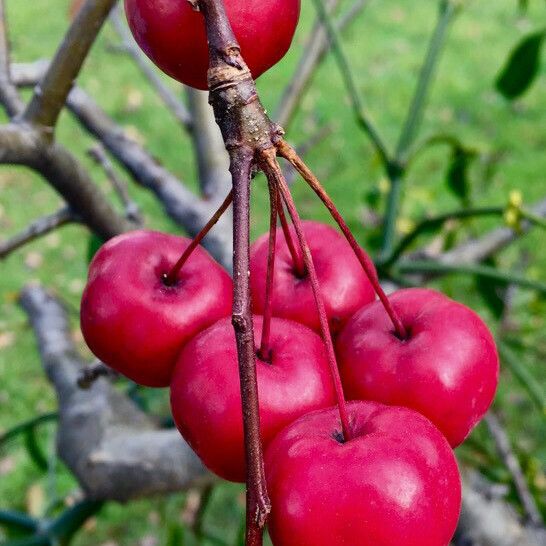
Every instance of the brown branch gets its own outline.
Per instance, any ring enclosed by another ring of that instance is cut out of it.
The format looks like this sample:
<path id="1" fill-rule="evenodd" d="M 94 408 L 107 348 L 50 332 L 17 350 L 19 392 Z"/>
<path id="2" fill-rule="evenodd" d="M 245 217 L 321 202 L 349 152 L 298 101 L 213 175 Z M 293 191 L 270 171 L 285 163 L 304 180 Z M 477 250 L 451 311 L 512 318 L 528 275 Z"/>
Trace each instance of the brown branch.
<path id="1" fill-rule="evenodd" d="M 137 203 L 132 200 L 128 191 L 126 183 L 117 174 L 102 145 L 98 143 L 88 150 L 88 154 L 97 164 L 101 166 L 124 207 L 126 218 L 132 222 L 140 226 L 145 223 Z"/>
<path id="2" fill-rule="evenodd" d="M 84 364 L 71 339 L 69 325 L 64 308 L 54 297 L 38 286 L 28 286 L 22 291 L 21 304 L 28 315 L 37 338 L 44 369 L 57 394 L 60 416 L 58 435 L 58 452 L 63 460 L 76 476 L 89 499 L 120 501 L 183 490 L 195 485 L 196 481 L 211 479 L 194 453 L 175 430 L 157 430 L 152 422 L 123 395 L 104 380 L 98 380 L 87 390 L 81 390 L 77 383 Z"/>
<path id="3" fill-rule="evenodd" d="M 317 20 L 303 48 L 304 52 L 295 71 L 292 79 L 281 98 L 274 117 L 281 126 L 287 128 L 293 119 L 296 111 L 317 69 L 326 56 L 330 46 L 328 35 L 321 21 Z M 338 18 L 335 23 L 338 30 L 343 30 L 353 21 L 358 14 L 367 4 L 367 0 L 356 0 L 348 10 Z M 337 6 L 340 0 L 329 0 L 327 7 L 332 13 Z"/>
<path id="4" fill-rule="evenodd" d="M 116 32 L 122 41 L 125 51 L 131 56 L 142 73 L 155 90 L 167 108 L 175 117 L 186 131 L 191 131 L 193 123 L 191 114 L 183 103 L 162 80 L 157 71 L 151 62 L 144 54 L 133 38 L 124 21 L 119 3 L 112 11 L 110 16 L 110 20 Z"/>
<path id="5" fill-rule="evenodd" d="M 38 85 L 24 115 L 25 121 L 32 125 L 38 125 L 51 137 L 58 117 L 65 104 L 74 81 L 77 77 L 110 11 L 117 0 L 87 0 L 73 21 L 43 79 Z"/>
<path id="6" fill-rule="evenodd" d="M 274 147 L 274 142 L 283 132 L 271 123 L 258 97 L 256 87 L 249 70 L 240 54 L 240 50 L 228 20 L 222 0 L 195 0 L 194 4 L 198 6 L 204 15 L 209 47 L 210 62 L 208 76 L 211 103 L 227 149 L 229 153 L 233 187 L 234 230 L 234 294 L 233 317 L 238 353 L 245 443 L 247 496 L 246 527 L 246 546 L 261 546 L 263 542 L 262 534 L 270 509 L 265 480 L 260 432 L 260 421 L 256 372 L 256 355 L 253 330 L 249 279 L 250 179 L 256 166 L 257 154 Z"/>
<path id="7" fill-rule="evenodd" d="M 50 215 L 38 219 L 33 222 L 26 228 L 22 231 L 6 240 L 0 242 L 0 260 L 6 258 L 9 254 L 25 245 L 26 244 L 39 238 L 66 224 L 79 221 L 77 217 L 69 207 L 63 207 L 56 212 Z"/>
<path id="8" fill-rule="evenodd" d="M 34 130 L 30 126 L 21 124 L 12 124 L 0 127 L 0 164 L 15 164 L 29 167 L 41 175 L 65 200 L 67 204 L 81 219 L 84 223 L 100 237 L 107 239 L 134 227 L 128 221 L 117 214 L 100 190 L 93 182 L 84 168 L 65 148 L 58 144 L 49 144 L 42 139 L 40 133 Z"/>
<path id="9" fill-rule="evenodd" d="M 24 109 L 24 105 L 16 89 L 11 80 L 10 65 L 10 54 L 5 5 L 4 0 L 0 0 L 0 102 L 4 107 L 9 117 L 12 118 L 21 113 Z"/>
<path id="10" fill-rule="evenodd" d="M 512 448 L 510 440 L 500 421 L 492 410 L 485 416 L 485 421 L 493 438 L 498 452 L 504 464 L 511 474 L 516 490 L 526 514 L 528 522 L 536 526 L 543 525 L 543 521 L 535 501 L 530 491 L 519 461 Z"/>

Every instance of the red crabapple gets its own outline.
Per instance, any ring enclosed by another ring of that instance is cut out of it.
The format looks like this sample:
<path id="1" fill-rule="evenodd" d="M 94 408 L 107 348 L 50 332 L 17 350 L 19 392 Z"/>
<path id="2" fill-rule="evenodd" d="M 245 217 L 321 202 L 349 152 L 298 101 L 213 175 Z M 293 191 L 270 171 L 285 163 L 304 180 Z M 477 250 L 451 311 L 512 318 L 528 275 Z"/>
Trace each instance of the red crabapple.
<path id="1" fill-rule="evenodd" d="M 388 298 L 408 331 L 409 339 L 399 339 L 393 332 L 393 326 L 381 304 L 375 303 L 361 309 L 347 324 L 337 339 L 336 346 L 339 367 L 348 399 L 373 400 L 387 404 L 412 408 L 429 418 L 445 435 L 453 447 L 460 445 L 491 406 L 498 382 L 499 362 L 494 340 L 486 325 L 472 310 L 435 291 L 424 289 L 408 289 L 396 292 Z"/>
<path id="2" fill-rule="evenodd" d="M 353 251 L 343 236 L 331 226 L 311 221 L 303 221 L 303 230 L 309 244 L 316 270 L 331 330 L 335 333 L 360 307 L 375 300 L 375 292 Z M 272 299 L 273 315 L 299 322 L 319 332 L 320 324 L 311 285 L 307 275 L 302 277 L 297 273 L 282 230 L 278 228 L 277 237 L 275 274 Z M 266 233 L 252 244 L 251 251 L 251 291 L 254 311 L 259 314 L 264 312 L 268 248 L 268 236 Z M 292 238 L 297 241 L 295 230 L 291 227 Z"/>
<path id="3" fill-rule="evenodd" d="M 461 498 L 460 476 L 454 454 L 444 437 L 426 418 L 406 408 L 384 406 L 373 402 L 355 402 L 347 404 L 354 437 L 345 442 L 340 433 L 339 413 L 336 408 L 317 411 L 304 416 L 283 430 L 268 447 L 265 458 L 265 469 L 272 507 L 269 529 L 274 546 L 447 546 L 454 533 L 460 512 Z"/>
<path id="4" fill-rule="evenodd" d="M 182 435 L 210 470 L 227 480 L 243 482 L 245 478 L 245 460 L 240 385 L 234 329 L 229 319 L 223 319 L 196 337 L 185 346 L 176 365 L 171 384 L 171 403 L 173 416 Z M 305 413 L 335 404 L 335 396 L 323 342 L 317 334 L 300 324 L 274 318 L 271 322 L 269 362 L 256 359 L 262 441 L 266 446 L 279 430 Z M 254 331 L 256 342 L 261 338 L 262 318 L 255 316 Z"/>
<path id="5" fill-rule="evenodd" d="M 95 355 L 106 364 L 139 384 L 155 387 L 164 387 L 169 385 L 173 367 L 182 346 L 200 331 L 231 313 L 232 295 L 232 282 L 228 274 L 200 247 L 196 248 L 177 276 L 176 284 L 166 285 L 164 278 L 191 241 L 185 238 L 151 231 L 134 231 L 109 240 L 98 252 L 91 263 L 88 280 L 81 303 L 81 327 L 86 342 Z"/>
<path id="6" fill-rule="evenodd" d="M 209 64 L 209 55 L 203 15 L 194 11 L 189 0 L 124 0 L 128 22 L 136 41 L 152 61 L 167 74 L 185 84 L 200 89 L 207 89 L 207 72 Z M 241 52 L 255 79 L 282 59 L 288 50 L 298 23 L 300 10 L 300 0 L 225 0 L 226 11 L 235 35 L 241 47 Z"/>

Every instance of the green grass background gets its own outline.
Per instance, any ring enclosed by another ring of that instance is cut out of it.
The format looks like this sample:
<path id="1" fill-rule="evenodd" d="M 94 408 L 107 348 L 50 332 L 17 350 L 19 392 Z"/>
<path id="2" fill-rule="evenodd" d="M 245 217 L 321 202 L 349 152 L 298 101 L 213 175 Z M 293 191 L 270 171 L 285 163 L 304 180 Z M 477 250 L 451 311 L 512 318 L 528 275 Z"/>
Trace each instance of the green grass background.
<path id="1" fill-rule="evenodd" d="M 494 81 L 510 50 L 526 32 L 546 27 L 545 2 L 531 1 L 527 16 L 518 12 L 516 0 L 481 1 L 468 1 L 452 27 L 424 121 L 421 137 L 438 133 L 454 134 L 480 154 L 470 172 L 473 200 L 476 205 L 504 205 L 511 189 L 520 189 L 527 204 L 546 196 L 546 73 L 544 62 L 537 82 L 522 100 L 511 106 L 494 91 Z M 26 282 L 39 281 L 62 295 L 71 310 L 75 338 L 81 343 L 77 322 L 77 310 L 86 272 L 89 236 L 84 228 L 70 226 L 24 248 L 0 263 L 0 432 L 35 414 L 55 410 L 55 398 L 42 373 L 32 333 L 17 303 L 17 295 Z M 418 72 L 436 16 L 436 1 L 414 2 L 407 0 L 373 0 L 345 34 L 343 41 L 359 87 L 369 112 L 392 149 L 395 143 L 416 83 Z M 365 135 L 357 129 L 336 65 L 329 58 L 317 73 L 288 136 L 296 143 L 304 141 L 318 124 L 331 123 L 335 131 L 307 156 L 362 243 L 375 252 L 378 230 L 366 226 L 368 202 L 376 200 L 376 212 L 382 212 L 385 185 L 383 171 Z M 189 140 L 129 59 L 115 51 L 117 36 L 106 26 L 78 81 L 119 124 L 143 141 L 156 157 L 191 187 L 195 187 L 196 172 Z M 76 538 L 76 546 L 167 545 L 182 521 L 186 495 L 175 495 L 169 498 L 141 501 L 122 506 L 111 504 Z M 73 494 L 77 485 L 54 455 L 54 426 L 45 426 L 40 438 L 51 456 L 49 472 L 37 471 L 19 440 L 0 450 L 0 508 L 11 508 L 43 515 L 52 501 Z M 27 61 L 51 57 L 67 27 L 68 0 L 6 0 L 14 61 Z M 546 447 L 544 419 L 509 373 L 503 372 L 497 404 L 538 497 L 544 499 Z M 409 172 L 399 226 L 403 230 L 423 216 L 450 210 L 459 206 L 444 180 L 450 154 L 442 147 L 424 153 Z M 0 168 L 0 237 L 15 233 L 36 217 L 54 211 L 62 201 L 41 179 L 21 168 Z M 528 291 L 518 293 L 514 315 L 518 337 L 528 349 L 520 357 L 543 389 L 545 385 L 544 302 Z M 205 522 L 207 531 L 235 545 L 243 507 L 241 487 L 228 485 L 216 488 Z M 314 16 L 311 2 L 304 2 L 301 24 L 290 52 L 282 63 L 259 80 L 264 105 L 273 113 L 283 87 L 289 82 Z M 525 275 L 545 280 L 544 231 L 536 230 L 499 256 L 499 267 L 513 269 L 526 261 Z M 107 194 L 112 193 L 99 169 L 84 154 L 93 142 L 65 112 L 56 136 L 78 155 Z M 451 277 L 435 283 L 438 288 L 477 309 L 494 330 L 498 325 L 477 292 L 473 279 Z M 149 193 L 130 185 L 131 196 L 142 206 L 149 227 L 179 232 Z M 256 236 L 267 228 L 267 193 L 263 177 L 254 182 L 252 235 Z M 490 459 L 467 448 L 463 455 L 487 466 L 492 476 L 502 481 L 508 478 L 493 453 L 483 426 L 473 436 L 492 453 Z M 303 217 L 329 221 L 326 213 L 302 183 L 293 188 Z M 158 413 L 167 409 L 165 393 L 144 393 Z M 471 229 L 478 234 L 499 225 L 499 218 L 472 222 Z"/>

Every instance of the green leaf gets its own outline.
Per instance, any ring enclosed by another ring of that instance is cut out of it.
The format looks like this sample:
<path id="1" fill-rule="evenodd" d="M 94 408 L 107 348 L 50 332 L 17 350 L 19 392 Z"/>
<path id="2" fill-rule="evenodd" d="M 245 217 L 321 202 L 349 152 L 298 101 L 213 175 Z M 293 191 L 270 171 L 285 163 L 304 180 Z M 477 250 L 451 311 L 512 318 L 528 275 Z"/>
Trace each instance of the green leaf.
<path id="1" fill-rule="evenodd" d="M 40 470 L 45 471 L 48 469 L 48 461 L 39 444 L 36 435 L 36 431 L 35 426 L 26 430 L 25 435 L 25 446 L 28 453 L 32 460 L 35 464 Z"/>
<path id="2" fill-rule="evenodd" d="M 456 145 L 453 149 L 450 163 L 448 167 L 446 178 L 449 189 L 467 206 L 470 201 L 471 187 L 469 179 L 469 169 L 472 162 L 477 155 L 475 151 L 464 147 L 460 145 Z"/>
<path id="3" fill-rule="evenodd" d="M 88 246 L 87 255 L 88 263 L 90 263 L 94 257 L 97 252 L 104 243 L 104 241 L 95 234 L 91 234 L 89 239 Z"/>
<path id="4" fill-rule="evenodd" d="M 505 65 L 498 76 L 496 83 L 496 88 L 506 99 L 513 100 L 523 95 L 529 88 L 538 75 L 540 64 L 540 59 L 542 47 L 546 34 L 546 30 L 542 30 L 526 36 L 520 42 L 512 51 Z"/>
<path id="5" fill-rule="evenodd" d="M 506 283 L 500 283 L 493 280 L 482 277 L 475 277 L 475 285 L 477 290 L 483 301 L 497 319 L 500 319 L 504 313 L 505 305 L 504 295 L 507 287 Z M 488 260 L 485 264 L 490 266 L 495 267 L 496 265 L 494 260 Z"/>

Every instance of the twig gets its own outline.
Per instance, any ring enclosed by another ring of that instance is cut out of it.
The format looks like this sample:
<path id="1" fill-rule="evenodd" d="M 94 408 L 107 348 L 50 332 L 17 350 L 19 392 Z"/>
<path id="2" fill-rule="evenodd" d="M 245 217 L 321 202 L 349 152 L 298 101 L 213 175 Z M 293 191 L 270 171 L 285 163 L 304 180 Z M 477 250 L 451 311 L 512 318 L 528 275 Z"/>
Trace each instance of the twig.
<path id="1" fill-rule="evenodd" d="M 286 129 L 290 126 L 299 105 L 316 71 L 328 52 L 330 43 L 324 26 L 319 16 L 303 47 L 303 53 L 291 81 L 286 88 L 280 100 L 273 118 Z M 342 31 L 351 23 L 367 4 L 367 0 L 356 0 L 334 23 L 337 30 Z M 339 0 L 329 0 L 326 7 L 331 14 L 339 4 Z"/>
<path id="2" fill-rule="evenodd" d="M 423 116 L 430 90 L 438 64 L 447 36 L 448 29 L 457 11 L 456 3 L 452 0 L 440 0 L 440 12 L 435 30 L 432 36 L 420 74 L 416 91 L 409 109 L 407 117 L 403 127 L 396 151 L 396 157 L 398 162 L 403 163 L 405 159 L 405 155 L 413 143 L 421 125 Z"/>
<path id="3" fill-rule="evenodd" d="M 6 13 L 4 0 L 0 0 L 0 102 L 6 110 L 8 116 L 12 118 L 21 113 L 24 109 L 24 105 L 16 89 L 11 80 L 10 63 L 10 55 L 8 33 L 8 29 L 6 17 Z"/>
<path id="4" fill-rule="evenodd" d="M 113 8 L 110 18 L 113 27 L 123 43 L 124 49 L 133 59 L 142 73 L 156 91 L 158 95 L 169 110 L 175 117 L 186 131 L 192 131 L 192 116 L 184 104 L 169 87 L 165 84 L 152 64 L 135 42 L 124 21 L 121 12 L 122 7 L 118 4 Z"/>
<path id="5" fill-rule="evenodd" d="M 127 136 L 124 132 L 96 103 L 82 88 L 74 87 L 69 95 L 67 104 L 68 108 L 86 130 L 101 142 L 108 151 L 132 176 L 137 183 L 154 193 L 169 216 L 192 236 L 196 235 L 205 224 L 216 207 L 217 203 L 201 200 L 185 187 L 182 181 L 178 179 L 157 162 L 142 146 Z M 204 241 L 204 246 L 229 271 L 232 265 L 232 232 L 225 218 L 209 235 Z M 43 70 L 45 62 L 41 62 L 28 65 L 14 65 L 12 72 L 17 83 L 28 85 L 40 78 L 40 70 Z"/>
<path id="6" fill-rule="evenodd" d="M 233 176 L 234 198 L 234 294 L 233 323 L 235 328 L 241 375 L 241 391 L 243 411 L 247 468 L 247 529 L 246 536 L 247 546 L 261 545 L 263 528 L 270 510 L 270 504 L 266 489 L 260 432 L 260 422 L 255 358 L 255 348 L 249 284 L 249 234 L 250 218 L 249 213 L 250 185 L 252 154 L 243 151 L 240 155 L 233 153 L 231 172 Z"/>
<path id="7" fill-rule="evenodd" d="M 387 169 L 390 185 L 384 222 L 381 255 L 382 260 L 391 253 L 394 244 L 396 232 L 396 223 L 401 203 L 405 170 L 405 156 L 419 130 L 427 100 L 446 37 L 449 26 L 456 11 L 455 3 L 451 0 L 440 0 L 440 14 L 426 54 L 414 96 L 408 110 L 408 114 L 401 132 L 394 159 Z"/>
<path id="8" fill-rule="evenodd" d="M 87 0 L 74 19 L 42 81 L 36 88 L 24 116 L 25 121 L 32 125 L 38 125 L 51 137 L 58 117 L 65 103 L 74 81 L 77 77 L 111 9 L 117 0 Z"/>
<path id="9" fill-rule="evenodd" d="M 94 382 L 103 377 L 108 378 L 117 378 L 119 375 L 113 370 L 105 365 L 101 362 L 98 362 L 90 366 L 85 367 L 81 371 L 77 381 L 78 386 L 82 389 L 88 389 L 92 386 Z"/>
<path id="10" fill-rule="evenodd" d="M 101 166 L 124 207 L 126 218 L 140 226 L 144 224 L 144 219 L 136 202 L 131 199 L 125 181 L 118 176 L 102 145 L 98 143 L 88 150 L 88 154 L 95 162 Z"/>
<path id="11" fill-rule="evenodd" d="M 498 228 L 479 238 L 467 241 L 456 247 L 452 250 L 441 255 L 438 259 L 445 264 L 467 264 L 478 263 L 495 254 L 526 233 L 530 230 L 531 226 L 530 222 L 522 221 L 520 228 L 517 232 L 510 228 Z M 531 209 L 533 213 L 541 217 L 546 217 L 546 198 L 537 204 Z"/>
<path id="12" fill-rule="evenodd" d="M 313 0 L 318 13 L 327 31 L 333 52 L 349 95 L 354 113 L 359 124 L 365 131 L 368 135 L 384 165 L 390 165 L 390 155 L 384 142 L 368 115 L 365 109 L 354 79 L 352 71 L 342 46 L 338 31 L 333 23 L 330 15 L 327 11 L 322 0 Z"/>
<path id="13" fill-rule="evenodd" d="M 487 278 L 508 284 L 513 284 L 536 291 L 542 294 L 546 294 L 546 284 L 541 282 L 526 278 L 511 272 L 500 271 L 492 267 L 480 265 L 459 265 L 442 263 L 441 261 L 425 260 L 418 260 L 412 261 L 409 260 L 400 262 L 393 268 L 395 272 L 404 273 L 415 273 L 439 275 L 462 274 Z"/>
<path id="14" fill-rule="evenodd" d="M 527 392 L 538 410 L 542 415 L 546 415 L 546 398 L 543 387 L 539 384 L 529 372 L 518 356 L 516 356 L 506 342 L 501 339 L 497 339 L 497 343 L 502 361 L 521 385 Z"/>
<path id="15" fill-rule="evenodd" d="M 63 207 L 52 215 L 45 216 L 34 221 L 26 228 L 22 231 L 8 239 L 0 242 L 0 260 L 6 258 L 9 254 L 30 242 L 49 233 L 54 230 L 69 223 L 77 222 L 78 218 L 69 207 Z"/>
<path id="16" fill-rule="evenodd" d="M 390 265 L 395 262 L 410 245 L 422 234 L 435 227 L 440 227 L 450 220 L 463 219 L 487 216 L 502 216 L 505 211 L 505 207 L 484 207 L 480 208 L 476 208 L 462 209 L 442 214 L 435 217 L 426 218 L 419 223 L 410 233 L 403 237 L 393 250 L 391 255 L 379 261 L 381 265 L 386 266 Z"/>
<path id="17" fill-rule="evenodd" d="M 43 140 L 40 132 L 27 125 L 14 123 L 0 127 L 0 164 L 12 164 L 25 166 L 39 173 L 65 200 L 67 204 L 92 231 L 105 240 L 133 228 L 132 224 L 116 212 L 99 189 L 90 178 L 88 173 L 74 156 L 62 146 L 56 143 L 50 144 Z"/>
<path id="18" fill-rule="evenodd" d="M 526 514 L 528 522 L 534 525 L 542 525 L 543 521 L 535 501 L 530 491 L 525 477 L 518 459 L 512 449 L 510 441 L 507 434 L 495 413 L 491 410 L 485 417 L 485 421 L 494 440 L 498 452 L 503 462 L 511 474 L 516 490 Z"/>

